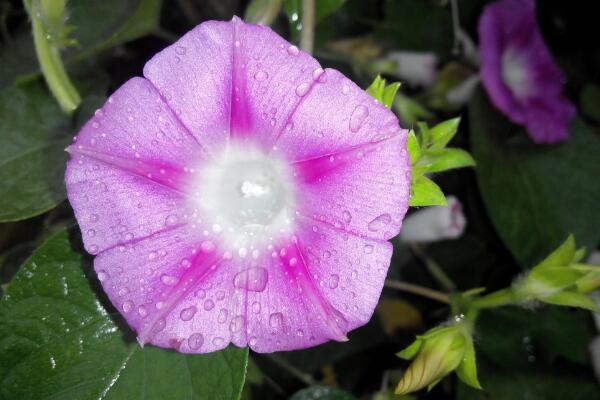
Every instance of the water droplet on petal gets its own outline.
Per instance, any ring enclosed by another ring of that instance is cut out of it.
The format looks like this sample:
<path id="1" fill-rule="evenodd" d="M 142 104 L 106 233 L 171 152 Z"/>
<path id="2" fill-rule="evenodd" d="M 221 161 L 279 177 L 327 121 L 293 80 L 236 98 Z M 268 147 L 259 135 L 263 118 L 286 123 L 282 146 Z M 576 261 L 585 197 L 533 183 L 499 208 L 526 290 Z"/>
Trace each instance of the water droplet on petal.
<path id="1" fill-rule="evenodd" d="M 281 313 L 277 312 L 278 313 L 272 313 L 269 318 L 269 324 L 272 328 L 276 329 L 280 329 L 282 326 L 283 320 L 283 316 Z"/>
<path id="2" fill-rule="evenodd" d="M 229 330 L 233 333 L 239 332 L 242 328 L 245 322 L 243 317 L 241 316 L 237 316 L 231 321 L 230 325 Z"/>
<path id="3" fill-rule="evenodd" d="M 93 245 L 89 246 L 89 252 L 92 254 L 96 254 L 99 250 L 99 249 L 97 245 Z"/>
<path id="4" fill-rule="evenodd" d="M 204 338 L 202 334 L 198 333 L 193 333 L 188 337 L 187 342 L 190 349 L 195 350 L 199 349 L 202 345 L 204 341 Z"/>
<path id="5" fill-rule="evenodd" d="M 186 52 L 186 48 L 182 46 L 178 46 L 175 48 L 175 52 L 180 55 L 184 55 Z"/>
<path id="6" fill-rule="evenodd" d="M 263 81 L 267 79 L 269 74 L 264 71 L 259 71 L 255 73 L 254 78 L 258 81 Z"/>
<path id="7" fill-rule="evenodd" d="M 217 321 L 221 324 L 226 322 L 228 313 L 227 309 L 221 309 L 218 316 Z"/>
<path id="8" fill-rule="evenodd" d="M 350 131 L 354 132 L 358 132 L 358 131 L 367 117 L 369 113 L 368 108 L 363 105 L 358 105 L 353 111 L 351 115 L 349 123 L 349 127 Z"/>
<path id="9" fill-rule="evenodd" d="M 178 217 L 175 215 L 169 215 L 166 217 L 165 224 L 167 226 L 172 226 L 178 223 Z"/>
<path id="10" fill-rule="evenodd" d="M 148 316 L 147 315 L 147 311 L 145 307 L 143 306 L 139 306 L 138 309 L 138 314 L 142 317 Z"/>
<path id="11" fill-rule="evenodd" d="M 122 304 L 122 309 L 125 313 L 129 313 L 132 309 L 134 305 L 132 301 L 127 301 Z"/>
<path id="12" fill-rule="evenodd" d="M 162 283 L 169 286 L 174 286 L 176 283 L 177 285 L 178 280 L 177 278 L 169 275 L 163 274 L 162 276 L 161 274 L 161 279 Z"/>
<path id="13" fill-rule="evenodd" d="M 369 254 L 373 253 L 373 249 L 374 249 L 373 245 L 368 245 L 370 244 L 366 245 L 365 245 L 363 249 L 365 254 Z"/>
<path id="14" fill-rule="evenodd" d="M 308 91 L 310 87 L 307 83 L 303 83 L 299 85 L 298 85 L 295 90 L 296 95 L 300 97 L 305 96 Z"/>
<path id="15" fill-rule="evenodd" d="M 242 271 L 235 275 L 233 283 L 235 287 L 245 289 L 250 291 L 259 292 L 263 291 L 267 285 L 268 279 L 268 271 L 264 268 L 259 267 L 255 268 L 249 268 Z"/>
<path id="16" fill-rule="evenodd" d="M 183 309 L 180 313 L 180 317 L 182 321 L 187 321 L 191 320 L 194 316 L 196 314 L 197 310 L 195 306 L 190 306 L 190 307 Z"/>
<path id="17" fill-rule="evenodd" d="M 215 304 L 214 303 L 211 299 L 209 299 L 204 302 L 204 309 L 208 311 L 209 311 L 214 308 Z"/>
<path id="18" fill-rule="evenodd" d="M 102 270 L 98 272 L 97 277 L 98 275 L 98 280 L 101 282 L 105 281 L 108 277 L 108 274 L 103 270 Z"/>
<path id="19" fill-rule="evenodd" d="M 215 337 L 212 341 L 213 345 L 218 346 L 222 346 L 224 343 L 224 339 L 220 337 Z"/>
<path id="20" fill-rule="evenodd" d="M 350 223 L 352 219 L 352 216 L 349 211 L 344 211 L 342 214 L 343 219 L 346 223 Z"/>
<path id="21" fill-rule="evenodd" d="M 339 281 L 340 280 L 339 275 L 335 274 L 332 274 L 329 279 L 329 280 L 328 284 L 331 289 L 334 289 L 338 287 Z"/>
<path id="22" fill-rule="evenodd" d="M 297 56 L 299 54 L 299 50 L 297 46 L 293 45 L 290 45 L 287 50 L 288 54 L 295 56 Z"/>
<path id="23" fill-rule="evenodd" d="M 385 228 L 385 227 L 391 223 L 392 219 L 390 215 L 388 214 L 383 214 L 373 219 L 368 225 L 368 229 L 373 232 L 377 232 Z"/>
<path id="24" fill-rule="evenodd" d="M 216 247 L 214 242 L 210 240 L 206 240 L 201 243 L 200 248 L 203 253 L 208 254 L 212 253 L 215 249 Z"/>
<path id="25" fill-rule="evenodd" d="M 97 222 L 99 218 L 97 214 L 91 214 L 90 217 L 90 221 L 93 223 Z"/>
<path id="26" fill-rule="evenodd" d="M 321 68 L 316 68 L 313 72 L 312 76 L 314 81 L 323 82 L 324 80 L 324 70 Z"/>
<path id="27" fill-rule="evenodd" d="M 260 303 L 258 302 L 254 302 L 251 307 L 253 312 L 256 314 L 260 313 L 261 307 Z"/>

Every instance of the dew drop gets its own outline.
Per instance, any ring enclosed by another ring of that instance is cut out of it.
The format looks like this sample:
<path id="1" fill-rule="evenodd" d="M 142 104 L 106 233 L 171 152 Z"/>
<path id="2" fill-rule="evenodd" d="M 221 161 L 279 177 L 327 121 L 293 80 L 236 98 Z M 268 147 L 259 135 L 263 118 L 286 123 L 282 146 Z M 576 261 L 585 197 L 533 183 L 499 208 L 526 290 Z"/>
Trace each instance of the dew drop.
<path id="1" fill-rule="evenodd" d="M 161 279 L 162 283 L 169 286 L 174 286 L 176 283 L 177 285 L 178 280 L 177 278 L 169 275 L 163 274 L 162 276 L 161 274 Z"/>
<path id="2" fill-rule="evenodd" d="M 97 277 L 98 275 L 98 280 L 101 282 L 105 281 L 108 277 L 108 274 L 103 270 L 102 270 L 98 272 Z"/>
<path id="3" fill-rule="evenodd" d="M 299 54 L 299 50 L 297 46 L 293 45 L 290 45 L 287 50 L 288 54 L 295 56 L 297 56 Z"/>
<path id="4" fill-rule="evenodd" d="M 225 323 L 227 319 L 228 311 L 225 309 L 221 309 L 218 316 L 217 321 L 222 324 L 223 323 Z"/>
<path id="5" fill-rule="evenodd" d="M 216 247 L 214 242 L 210 240 L 206 240 L 201 243 L 200 248 L 201 251 L 206 254 L 210 254 L 210 253 L 214 252 L 214 251 Z"/>
<path id="6" fill-rule="evenodd" d="M 325 77 L 324 74 L 324 70 L 321 68 L 316 68 L 313 72 L 312 76 L 314 81 L 323 82 Z"/>
<path id="7" fill-rule="evenodd" d="M 267 284 L 268 280 L 268 271 L 264 268 L 258 267 L 256 268 L 249 268 L 239 272 L 235 275 L 233 284 L 237 288 L 245 289 L 251 291 L 258 292 L 262 292 L 265 288 Z"/>
<path id="8" fill-rule="evenodd" d="M 260 313 L 261 307 L 260 303 L 258 302 L 254 302 L 251 307 L 253 312 L 256 314 Z"/>
<path id="9" fill-rule="evenodd" d="M 97 214 L 91 214 L 90 217 L 90 221 L 93 223 L 97 222 L 99 218 Z"/>
<path id="10" fill-rule="evenodd" d="M 366 244 L 363 248 L 364 253 L 367 254 L 372 254 L 374 249 L 373 245 Z"/>
<path id="11" fill-rule="evenodd" d="M 180 263 L 180 264 L 182 267 L 187 269 L 188 268 L 191 266 L 191 261 L 186 258 L 184 258 Z"/>
<path id="12" fill-rule="evenodd" d="M 224 343 L 224 339 L 220 337 L 215 337 L 212 341 L 213 345 L 218 346 L 222 346 Z"/>
<path id="13" fill-rule="evenodd" d="M 357 270 L 352 270 L 351 274 L 351 278 L 354 279 L 356 279 L 358 275 L 358 274 Z"/>
<path id="14" fill-rule="evenodd" d="M 328 284 L 331 289 L 334 289 L 338 287 L 339 281 L 340 280 L 339 275 L 335 274 L 332 274 L 329 279 L 329 280 Z"/>
<path id="15" fill-rule="evenodd" d="M 305 96 L 308 91 L 310 87 L 307 83 L 303 83 L 299 85 L 298 85 L 295 90 L 296 95 L 300 97 Z"/>
<path id="16" fill-rule="evenodd" d="M 209 311 L 213 309 L 215 305 L 213 301 L 211 299 L 207 299 L 204 303 L 204 309 L 207 311 Z"/>
<path id="17" fill-rule="evenodd" d="M 91 254 L 95 254 L 97 253 L 99 249 L 97 245 L 93 245 L 89 246 L 89 251 Z"/>
<path id="18" fill-rule="evenodd" d="M 236 316 L 231 322 L 229 328 L 230 332 L 234 333 L 239 332 L 242 328 L 245 322 L 243 317 L 241 316 Z"/>
<path id="19" fill-rule="evenodd" d="M 167 226 L 171 226 L 175 225 L 178 221 L 178 217 L 175 215 L 171 214 L 166 217 L 165 224 Z"/>
<path id="20" fill-rule="evenodd" d="M 358 132 L 358 131 L 367 117 L 369 113 L 368 108 L 363 105 L 358 105 L 353 111 L 351 115 L 349 123 L 349 127 L 350 131 L 354 132 Z"/>
<path id="21" fill-rule="evenodd" d="M 139 306 L 138 309 L 138 314 L 142 317 L 148 316 L 147 315 L 147 311 L 145 307 L 143 306 Z"/>
<path id="22" fill-rule="evenodd" d="M 265 73 L 267 72 L 261 70 L 255 73 L 254 78 L 258 81 L 263 81 L 267 79 L 268 77 L 268 73 Z"/>
<path id="23" fill-rule="evenodd" d="M 248 344 L 252 347 L 256 345 L 257 343 L 257 338 L 253 336 L 253 337 L 250 338 Z"/>
<path id="24" fill-rule="evenodd" d="M 243 247 L 239 249 L 238 254 L 240 258 L 244 258 L 246 257 L 248 253 L 248 249 L 244 247 Z"/>
<path id="25" fill-rule="evenodd" d="M 346 85 L 343 85 L 342 89 L 342 93 L 345 95 L 347 95 L 350 91 L 350 87 Z"/>
<path id="26" fill-rule="evenodd" d="M 187 321 L 191 320 L 194 316 L 196 314 L 197 310 L 195 306 L 190 306 L 190 307 L 183 309 L 180 313 L 180 319 L 183 321 Z"/>
<path id="27" fill-rule="evenodd" d="M 186 48 L 182 46 L 178 46 L 175 48 L 175 52 L 179 55 L 184 55 L 186 52 Z"/>
<path id="28" fill-rule="evenodd" d="M 370 221 L 368 225 L 368 229 L 373 232 L 377 232 L 383 229 L 388 225 L 391 223 L 392 219 L 390 215 L 388 214 L 383 214 L 379 216 Z"/>
<path id="29" fill-rule="evenodd" d="M 198 333 L 193 333 L 188 337 L 187 342 L 190 349 L 195 350 L 199 349 L 203 344 L 204 340 L 204 338 L 202 334 Z"/>
<path id="30" fill-rule="evenodd" d="M 346 223 L 350 223 L 352 219 L 352 216 L 350 212 L 346 210 L 347 211 L 343 211 L 342 215 L 343 219 Z"/>
<path id="31" fill-rule="evenodd" d="M 277 329 L 281 328 L 283 321 L 283 316 L 281 313 L 277 312 L 278 313 L 272 313 L 269 318 L 269 324 L 272 328 Z"/>
<path id="32" fill-rule="evenodd" d="M 129 313 L 132 309 L 134 305 L 132 301 L 127 301 L 122 304 L 122 309 L 125 313 Z"/>

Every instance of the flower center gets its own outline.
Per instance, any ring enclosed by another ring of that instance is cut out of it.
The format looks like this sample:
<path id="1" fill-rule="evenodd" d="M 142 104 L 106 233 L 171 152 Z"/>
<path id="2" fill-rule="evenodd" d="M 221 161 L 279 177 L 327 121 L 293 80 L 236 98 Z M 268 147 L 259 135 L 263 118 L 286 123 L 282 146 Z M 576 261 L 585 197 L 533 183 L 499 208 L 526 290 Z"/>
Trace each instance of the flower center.
<path id="1" fill-rule="evenodd" d="M 273 240 L 282 234 L 290 232 L 294 213 L 293 182 L 286 163 L 272 158 L 260 151 L 234 145 L 225 150 L 221 156 L 208 165 L 202 168 L 199 178 L 195 183 L 195 208 L 199 208 L 210 221 L 215 232 L 224 234 L 229 245 L 240 246 L 262 243 Z"/>
<path id="2" fill-rule="evenodd" d="M 515 97 L 522 99 L 528 97 L 532 90 L 531 78 L 526 57 L 523 53 L 511 48 L 505 50 L 502 56 L 502 77 L 505 83 L 512 91 Z"/>
<path id="3" fill-rule="evenodd" d="M 248 161 L 234 161 L 225 167 L 222 177 L 222 185 L 218 195 L 219 201 L 223 206 L 223 215 L 234 224 L 241 226 L 257 224 L 262 225 L 268 225 L 281 211 L 285 204 L 285 199 L 283 185 L 281 178 L 273 165 L 266 160 L 252 160 Z"/>

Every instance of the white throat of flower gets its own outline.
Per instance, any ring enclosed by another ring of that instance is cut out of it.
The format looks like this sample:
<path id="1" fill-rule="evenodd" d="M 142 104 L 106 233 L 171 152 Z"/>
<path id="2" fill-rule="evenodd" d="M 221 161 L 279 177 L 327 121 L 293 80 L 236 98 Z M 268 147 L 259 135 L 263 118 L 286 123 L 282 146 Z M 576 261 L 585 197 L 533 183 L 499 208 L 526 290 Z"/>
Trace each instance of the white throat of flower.
<path id="1" fill-rule="evenodd" d="M 194 184 L 194 208 L 199 210 L 202 215 L 209 220 L 212 232 L 204 233 L 211 236 L 223 236 L 225 245 L 240 249 L 267 244 L 293 232 L 294 206 L 294 190 L 293 177 L 286 162 L 272 158 L 260 151 L 241 144 L 235 145 L 230 144 L 220 156 L 199 169 L 199 175 Z"/>
<path id="2" fill-rule="evenodd" d="M 505 83 L 511 90 L 517 99 L 522 99 L 526 98 L 531 94 L 533 87 L 532 79 L 525 54 L 513 48 L 508 47 L 503 53 L 501 63 L 501 68 L 502 78 Z"/>

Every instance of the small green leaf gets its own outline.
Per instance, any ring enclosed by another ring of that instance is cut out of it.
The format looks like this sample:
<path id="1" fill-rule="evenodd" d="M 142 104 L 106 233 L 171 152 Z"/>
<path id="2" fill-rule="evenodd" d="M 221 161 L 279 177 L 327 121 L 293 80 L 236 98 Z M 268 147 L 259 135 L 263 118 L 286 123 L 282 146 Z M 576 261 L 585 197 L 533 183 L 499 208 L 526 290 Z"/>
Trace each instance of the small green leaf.
<path id="1" fill-rule="evenodd" d="M 463 360 L 456 370 L 458 377 L 464 382 L 470 386 L 481 390 L 481 386 L 478 380 L 477 373 L 476 356 L 474 347 L 472 339 L 468 340 L 465 346 L 466 348 Z"/>
<path id="2" fill-rule="evenodd" d="M 437 184 L 428 178 L 422 175 L 418 175 L 411 181 L 411 196 L 409 204 L 411 206 L 434 206 L 439 205 L 443 206 L 448 204 L 442 191 Z"/>
<path id="3" fill-rule="evenodd" d="M 547 287 L 550 290 L 559 290 L 574 285 L 585 273 L 566 267 L 557 267 L 552 266 L 548 267 L 537 267 L 530 271 L 529 281 L 535 281 L 537 286 L 540 284 Z"/>
<path id="4" fill-rule="evenodd" d="M 396 353 L 396 357 L 397 356 L 406 360 L 410 360 L 412 359 L 416 356 L 420 349 L 422 345 L 422 340 L 418 339 L 411 344 L 400 352 Z"/>
<path id="5" fill-rule="evenodd" d="M 564 243 L 563 243 L 540 263 L 538 267 L 555 266 L 568 266 L 575 261 L 576 253 L 576 249 L 575 240 L 572 234 L 570 234 Z"/>
<path id="6" fill-rule="evenodd" d="M 400 86 L 398 82 L 387 85 L 385 79 L 383 79 L 378 74 L 372 83 L 365 91 L 370 94 L 377 100 L 388 108 L 392 107 L 396 94 Z"/>
<path id="7" fill-rule="evenodd" d="M 466 167 L 475 166 L 475 161 L 467 151 L 459 148 L 445 148 L 438 150 L 431 150 L 427 151 L 425 157 L 422 157 L 420 163 L 427 165 L 427 172 L 431 173 Z"/>
<path id="8" fill-rule="evenodd" d="M 429 129 L 430 140 L 431 144 L 431 149 L 435 150 L 444 148 L 456 134 L 460 123 L 461 117 L 450 119 L 442 122 Z"/>
<path id="9" fill-rule="evenodd" d="M 600 308 L 592 298 L 585 294 L 576 292 L 564 291 L 557 294 L 544 298 L 543 301 L 550 304 L 562 306 L 575 307 L 587 309 L 596 313 L 600 312 Z"/>
<path id="10" fill-rule="evenodd" d="M 421 150 L 419 142 L 415 134 L 414 130 L 410 130 L 408 134 L 407 141 L 407 147 L 409 154 L 411 162 L 413 165 L 417 162 L 420 157 Z"/>

